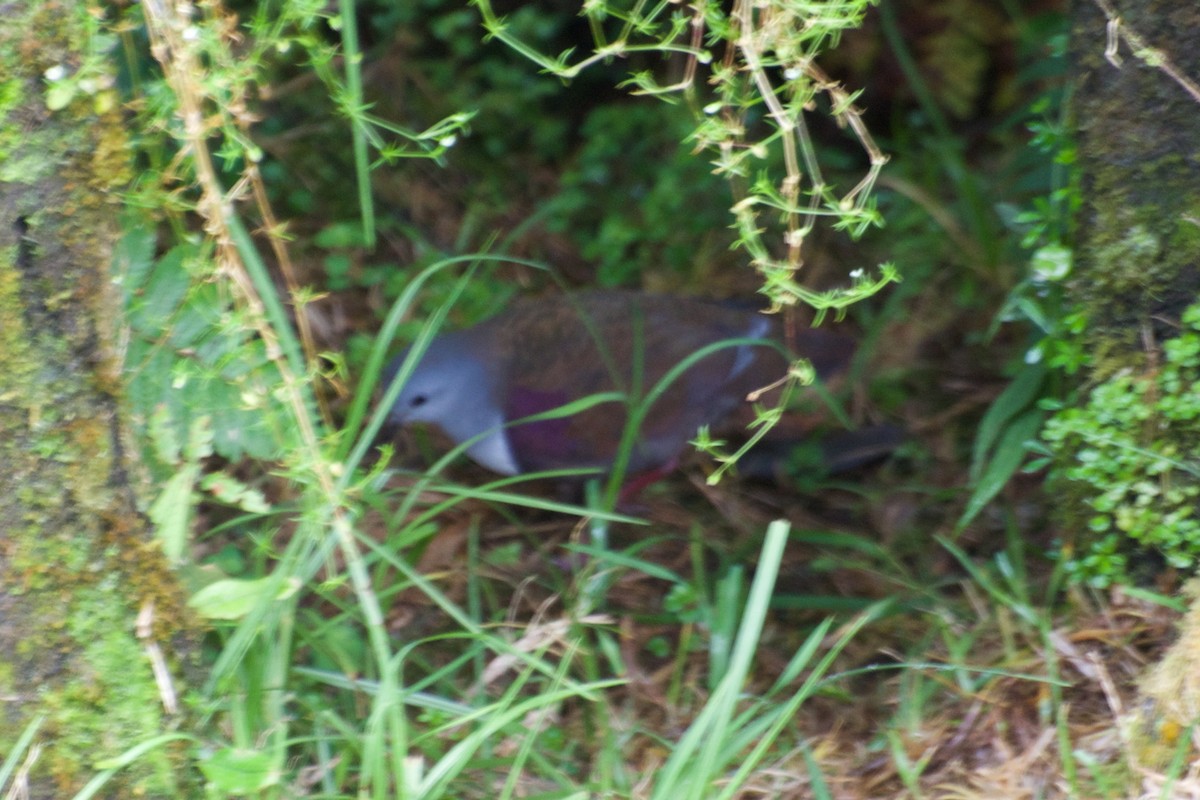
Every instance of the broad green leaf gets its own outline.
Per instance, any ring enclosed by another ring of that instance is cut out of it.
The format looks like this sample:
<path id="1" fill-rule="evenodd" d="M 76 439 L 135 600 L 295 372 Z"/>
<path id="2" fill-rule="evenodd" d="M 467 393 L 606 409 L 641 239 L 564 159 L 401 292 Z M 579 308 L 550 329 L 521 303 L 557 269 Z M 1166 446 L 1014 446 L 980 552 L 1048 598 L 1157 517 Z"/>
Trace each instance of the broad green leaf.
<path id="1" fill-rule="evenodd" d="M 1041 363 L 1028 366 L 1020 372 L 992 404 L 981 420 L 974 444 L 970 474 L 971 483 L 978 483 L 988 454 L 997 440 L 1004 432 L 1010 420 L 1030 407 L 1037 396 L 1047 371 Z"/>
<path id="2" fill-rule="evenodd" d="M 199 614 L 208 619 L 234 620 L 242 618 L 257 604 L 285 598 L 299 588 L 299 583 L 294 580 L 288 581 L 272 595 L 273 589 L 277 583 L 275 578 L 269 576 L 260 579 L 250 580 L 229 579 L 219 580 L 203 588 L 190 598 L 188 604 Z"/>
<path id="3" fill-rule="evenodd" d="M 1000 492 L 1028 454 L 1025 443 L 1035 437 L 1042 424 L 1044 413 L 1037 409 L 1032 409 L 1018 416 L 1003 432 L 992 457 L 987 463 L 975 486 L 966 508 L 956 527 L 960 530 L 972 521 L 985 506 Z"/>

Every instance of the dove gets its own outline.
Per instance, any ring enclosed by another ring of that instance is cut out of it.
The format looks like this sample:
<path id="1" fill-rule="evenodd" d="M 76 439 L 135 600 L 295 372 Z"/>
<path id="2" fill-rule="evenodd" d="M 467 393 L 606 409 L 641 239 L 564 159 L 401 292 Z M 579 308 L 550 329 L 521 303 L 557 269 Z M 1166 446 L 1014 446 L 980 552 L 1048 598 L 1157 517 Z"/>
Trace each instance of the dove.
<path id="1" fill-rule="evenodd" d="M 457 443 L 470 442 L 465 453 L 480 465 L 505 476 L 559 469 L 593 469 L 605 473 L 612 467 L 631 412 L 666 375 L 702 348 L 731 340 L 750 340 L 718 348 L 689 366 L 646 408 L 625 468 L 632 474 L 669 470 L 701 426 L 716 425 L 745 403 L 748 393 L 784 378 L 790 359 L 770 342 L 784 343 L 780 317 L 703 299 L 623 290 L 594 290 L 517 300 L 504 311 L 474 327 L 440 334 L 432 340 L 405 382 L 389 414 L 390 424 L 431 423 Z M 814 329 L 796 331 L 789 345 L 795 356 L 809 359 L 823 378 L 845 367 L 854 351 L 849 337 Z M 408 354 L 407 350 L 392 361 L 385 373 L 386 387 L 398 375 Z M 580 401 L 569 415 L 546 413 Z"/>

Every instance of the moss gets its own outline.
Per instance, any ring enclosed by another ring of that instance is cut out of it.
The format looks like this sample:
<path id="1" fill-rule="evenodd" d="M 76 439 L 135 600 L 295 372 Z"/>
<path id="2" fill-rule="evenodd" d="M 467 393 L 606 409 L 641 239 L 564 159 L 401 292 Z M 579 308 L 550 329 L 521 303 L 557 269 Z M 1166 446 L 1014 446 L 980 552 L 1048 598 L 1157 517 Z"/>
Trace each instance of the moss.
<path id="1" fill-rule="evenodd" d="M 1200 199 L 1190 207 L 1181 211 L 1175 218 L 1175 223 L 1167 241 L 1167 251 L 1172 252 L 1180 252 L 1191 253 L 1200 252 Z"/>
<path id="2" fill-rule="evenodd" d="M 1080 131 L 1078 151 L 1084 201 L 1079 218 L 1079 270 L 1071 288 L 1089 320 L 1087 346 L 1095 355 L 1095 372 L 1101 381 L 1127 367 L 1141 368 L 1148 339 L 1162 341 L 1174 335 L 1172 323 L 1200 292 L 1200 273 L 1196 258 L 1200 237 L 1195 209 L 1200 209 L 1200 185 L 1196 181 L 1200 159 L 1189 136 L 1195 108 L 1160 71 L 1137 63 L 1115 71 L 1101 52 L 1085 44 L 1097 24 L 1104 25 L 1103 15 L 1093 7 L 1075 15 L 1074 69 L 1080 87 L 1075 96 L 1074 114 Z M 1196 17 L 1196 9 L 1177 4 L 1167 13 L 1143 14 L 1130 24 L 1153 41 L 1156 28 L 1173 36 Z"/>
<path id="3" fill-rule="evenodd" d="M 0 269 L 0 352 L 5 353 L 5 365 L 7 380 L 14 386 L 26 383 L 34 370 L 28 355 L 27 334 L 18 295 L 19 275 L 14 269 Z M 0 402 L 8 402 L 11 388 L 0 385 Z M 12 264 L 15 259 L 15 255 L 11 250 L 5 254 L 4 264 Z"/>
<path id="4" fill-rule="evenodd" d="M 120 448 L 116 359 L 108 345 L 114 300 L 106 271 L 115 237 L 114 191 L 131 176 L 122 122 L 112 99 L 81 91 L 52 112 L 46 104 L 44 69 L 57 63 L 76 73 L 109 71 L 93 10 L 74 3 L 49 2 L 14 6 L 25 18 L 8 20 L 0 38 L 0 148 L 6 208 L 28 226 L 28 237 L 4 244 L 0 275 L 0 436 L 0 518 L 6 519 L 0 585 L 0 691 L 20 701 L 6 704 L 0 716 L 0 741 L 13 741 L 33 716 L 46 716 L 37 739 L 43 751 L 30 776 L 33 796 L 70 796 L 94 774 L 97 760 L 114 757 L 179 723 L 166 717 L 145 649 L 134 629 L 140 609 L 152 606 L 157 611 L 153 635 L 159 641 L 176 640 L 187 625 L 180 594 L 132 499 Z M 118 772 L 105 790 L 109 796 L 180 797 L 174 752 L 152 750 Z"/>
<path id="5" fill-rule="evenodd" d="M 1189 601 L 1189 609 L 1180 622 L 1179 637 L 1162 658 L 1146 673 L 1141 682 L 1141 693 L 1155 702 L 1151 706 L 1142 708 L 1142 714 L 1154 714 L 1152 719 L 1142 720 L 1140 724 L 1129 727 L 1138 762 L 1152 768 L 1165 768 L 1177 754 L 1179 736 L 1184 734 L 1200 715 L 1200 672 L 1194 666 L 1200 662 L 1200 594 L 1200 580 L 1194 579 L 1184 587 L 1183 594 Z"/>
<path id="6" fill-rule="evenodd" d="M 1103 267 L 1096 277 L 1099 292 L 1138 292 L 1155 283 L 1161 276 L 1155 274 L 1166 268 L 1159 261 L 1163 248 L 1162 240 L 1143 223 L 1137 222 L 1129 224 L 1123 228 L 1117 227 L 1117 220 L 1112 220 L 1114 227 L 1107 236 L 1097 236 L 1093 241 L 1092 256 Z M 1151 271 L 1145 271 L 1148 264 Z"/>
<path id="7" fill-rule="evenodd" d="M 116 755 L 147 739 L 149 733 L 161 729 L 161 702 L 153 681 L 130 678 L 145 674 L 147 659 L 143 648 L 130 634 L 126 609 L 114 605 L 111 598 L 118 592 L 116 573 L 110 573 L 106 578 L 86 590 L 74 592 L 66 633 L 83 648 L 77 654 L 87 669 L 73 671 L 70 680 L 54 686 L 41 696 L 44 711 L 48 711 L 46 733 L 54 738 L 56 746 L 45 754 L 51 774 L 70 775 L 77 769 L 76 754 L 101 750 Z M 177 791 L 170 760 L 165 752 L 156 749 L 137 761 L 124 790 L 138 796 L 166 793 L 172 797 Z"/>

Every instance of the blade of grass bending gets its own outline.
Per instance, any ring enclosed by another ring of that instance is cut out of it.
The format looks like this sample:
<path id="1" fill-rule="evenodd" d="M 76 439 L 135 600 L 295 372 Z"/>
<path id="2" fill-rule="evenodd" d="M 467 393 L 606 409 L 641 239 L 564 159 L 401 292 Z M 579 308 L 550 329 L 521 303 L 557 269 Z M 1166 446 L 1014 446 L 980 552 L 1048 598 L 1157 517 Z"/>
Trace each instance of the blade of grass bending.
<path id="1" fill-rule="evenodd" d="M 767 754 L 768 750 L 805 701 L 815 694 L 826 681 L 826 675 L 834 660 L 866 624 L 880 617 L 891 601 L 882 601 L 860 615 L 846 628 L 813 668 L 802 685 L 783 706 L 773 711 L 773 719 L 765 731 L 755 733 L 753 739 L 729 748 L 731 753 L 739 753 L 753 741 L 753 749 L 743 758 L 738 770 L 728 779 L 725 790 L 715 800 L 726 800 L 733 797 L 738 789 Z M 797 672 L 810 662 L 823 642 L 832 618 L 828 618 L 810 634 L 801 650 L 785 670 L 785 676 Z M 818 773 L 811 778 L 815 783 L 820 779 Z"/>
<path id="2" fill-rule="evenodd" d="M 363 370 L 363 375 L 349 409 L 343 429 L 344 437 L 335 455 L 336 460 L 347 460 L 346 477 L 354 472 L 352 466 L 360 462 L 386 419 L 386 413 L 398 397 L 400 389 L 415 365 L 416 361 L 439 330 L 450 309 L 464 290 L 484 256 L 480 254 L 443 259 L 421 271 L 393 303 L 375 340 Z M 396 386 L 384 388 L 384 395 L 366 430 L 359 435 L 375 386 L 381 375 L 388 353 L 401 321 L 415 304 L 418 293 L 427 280 L 442 270 L 461 263 L 471 264 L 454 286 L 446 302 L 441 304 L 423 328 L 417 340 L 411 345 L 412 363 L 404 366 L 394 382 Z"/>
<path id="3" fill-rule="evenodd" d="M 45 718 L 44 713 L 32 719 L 22 732 L 3 762 L 0 766 L 0 790 L 3 790 L 15 771 L 25 751 L 29 746 Z"/>
<path id="4" fill-rule="evenodd" d="M 789 526 L 786 521 L 774 521 L 768 528 L 741 624 L 725 677 L 661 769 L 652 796 L 653 800 L 679 800 L 683 797 L 704 798 L 713 777 L 719 749 L 728 738 L 728 728 L 757 647 L 781 561 Z M 687 795 L 680 794 L 680 790 L 687 788 Z M 690 769 L 692 774 L 684 777 Z"/>

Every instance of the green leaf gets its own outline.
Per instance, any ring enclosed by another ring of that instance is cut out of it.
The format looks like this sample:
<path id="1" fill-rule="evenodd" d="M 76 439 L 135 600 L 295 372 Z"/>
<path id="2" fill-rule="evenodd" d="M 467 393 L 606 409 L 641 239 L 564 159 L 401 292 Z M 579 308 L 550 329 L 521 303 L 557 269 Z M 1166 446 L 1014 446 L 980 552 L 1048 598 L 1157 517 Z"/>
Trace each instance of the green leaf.
<path id="1" fill-rule="evenodd" d="M 162 335 L 165 321 L 170 319 L 187 294 L 191 277 L 185 265 L 189 260 L 200 257 L 195 245 L 183 244 L 172 248 L 155 263 L 144 285 L 130 285 L 126 289 L 136 293 L 130 309 L 129 322 L 136 331 L 154 339 Z"/>
<path id="2" fill-rule="evenodd" d="M 197 613 L 208 619 L 236 620 L 242 618 L 257 604 L 285 598 L 296 591 L 301 584 L 295 580 L 289 580 L 280 588 L 276 589 L 277 581 L 274 577 L 268 577 L 252 580 L 229 579 L 219 580 L 206 586 L 191 597 L 188 603 Z"/>
<path id="3" fill-rule="evenodd" d="M 216 499 L 221 502 L 255 514 L 267 514 L 270 510 L 270 505 L 263 494 L 258 490 L 248 486 L 231 475 L 223 472 L 216 472 L 205 476 L 201 482 L 201 488 L 209 493 Z"/>
<path id="4" fill-rule="evenodd" d="M 126 234 L 127 245 L 114 260 L 114 269 L 128 297 L 128 317 L 133 333 L 126 351 L 127 393 L 135 421 L 150 419 L 150 439 L 161 463 L 159 478 L 165 481 L 173 471 L 161 470 L 183 459 L 192 460 L 214 453 L 233 462 L 247 456 L 268 460 L 277 457 L 294 435 L 294 429 L 277 418 L 282 414 L 270 397 L 270 390 L 283 382 L 253 326 L 232 306 L 228 297 L 215 283 L 202 281 L 210 251 L 206 246 L 187 244 L 177 246 L 147 267 L 147 238 L 136 228 Z M 212 418 L 211 430 L 203 441 L 197 437 L 192 421 L 202 417 Z"/>
<path id="5" fill-rule="evenodd" d="M 148 514 L 155 525 L 156 534 L 169 561 L 175 564 L 182 562 L 188 538 L 192 506 L 192 494 L 195 483 L 200 474 L 200 466 L 194 463 L 180 466 L 173 476 L 166 483 L 158 497 L 148 510 Z"/>
<path id="6" fill-rule="evenodd" d="M 1060 244 L 1048 244 L 1035 251 L 1031 259 L 1031 268 L 1036 277 L 1044 281 L 1061 281 L 1071 272 L 1073 257 L 1073 250 Z"/>
<path id="7" fill-rule="evenodd" d="M 71 80 L 60 80 L 50 84 L 45 95 L 47 109 L 51 111 L 57 111 L 66 107 L 76 95 L 78 86 L 76 82 Z"/>
<path id="8" fill-rule="evenodd" d="M 972 521 L 985 506 L 1000 492 L 1020 466 L 1029 451 L 1025 443 L 1034 437 L 1042 424 L 1044 414 L 1040 410 L 1032 409 L 1020 415 L 1005 429 L 996 447 L 993 457 L 988 461 L 979 478 L 974 483 L 975 487 L 965 510 L 956 527 L 959 531 Z"/>
<path id="9" fill-rule="evenodd" d="M 237 748 L 224 748 L 215 752 L 210 758 L 200 761 L 199 767 L 209 782 L 223 794 L 246 795 L 257 792 L 278 783 L 281 774 L 275 763 L 275 759 L 269 754 L 264 752 Z"/>
<path id="10" fill-rule="evenodd" d="M 130 215 L 130 219 L 122 219 L 123 233 L 113 253 L 112 271 L 114 275 L 114 280 L 121 286 L 123 303 L 127 310 L 135 296 L 135 291 L 144 285 L 147 276 L 155 264 L 154 255 L 156 240 L 155 233 L 151 226 L 139 224 L 139 219 Z"/>
<path id="11" fill-rule="evenodd" d="M 1029 408 L 1037 396 L 1046 374 L 1046 367 L 1039 363 L 1028 366 L 1021 371 L 991 405 L 981 421 L 975 440 L 970 471 L 970 479 L 973 484 L 978 483 L 988 454 L 999 437 L 1005 432 L 1009 422 L 1018 414 Z"/>

